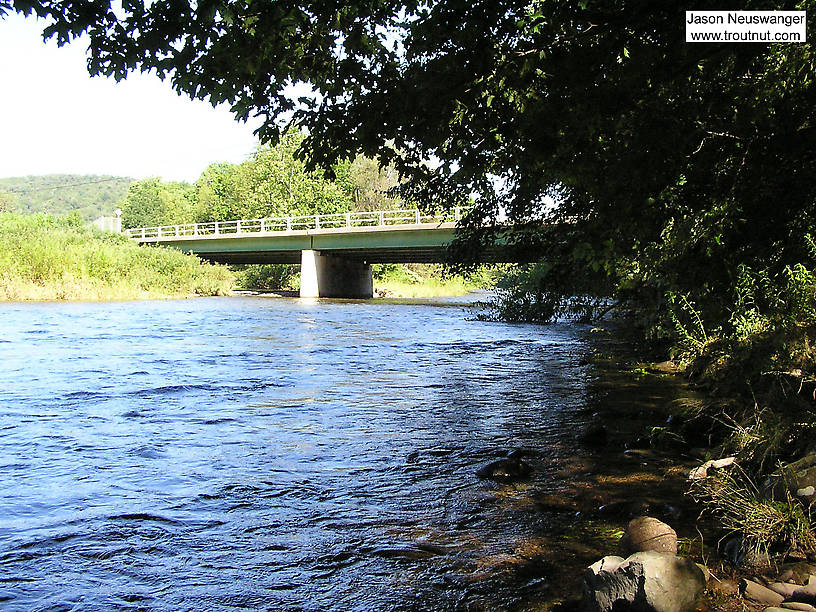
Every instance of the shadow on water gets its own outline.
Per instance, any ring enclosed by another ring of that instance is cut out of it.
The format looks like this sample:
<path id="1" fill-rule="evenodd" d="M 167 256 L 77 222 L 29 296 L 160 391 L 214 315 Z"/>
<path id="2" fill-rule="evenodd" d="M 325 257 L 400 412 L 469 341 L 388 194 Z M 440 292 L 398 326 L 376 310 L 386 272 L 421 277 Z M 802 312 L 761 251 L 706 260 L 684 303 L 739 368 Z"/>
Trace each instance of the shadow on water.
<path id="1" fill-rule="evenodd" d="M 315 302 L 245 297 L 174 302 L 1 306 L 5 357 L 0 366 L 0 432 L 4 450 L 0 464 L 0 603 L 8 610 L 179 610 L 208 609 L 345 610 L 534 609 L 569 595 L 582 568 L 601 554 L 636 502 L 656 505 L 675 488 L 671 469 L 658 456 L 625 456 L 621 451 L 635 421 L 650 418 L 675 391 L 670 383 L 656 377 L 654 389 L 583 362 L 593 343 L 586 328 L 575 324 L 544 327 L 480 323 L 469 319 L 461 303 L 421 302 Z M 476 469 L 512 449 L 523 449 L 535 470 L 532 479 L 511 485 L 478 480 Z M 600 418 L 610 423 L 610 444 L 601 452 L 576 444 L 575 433 Z"/>

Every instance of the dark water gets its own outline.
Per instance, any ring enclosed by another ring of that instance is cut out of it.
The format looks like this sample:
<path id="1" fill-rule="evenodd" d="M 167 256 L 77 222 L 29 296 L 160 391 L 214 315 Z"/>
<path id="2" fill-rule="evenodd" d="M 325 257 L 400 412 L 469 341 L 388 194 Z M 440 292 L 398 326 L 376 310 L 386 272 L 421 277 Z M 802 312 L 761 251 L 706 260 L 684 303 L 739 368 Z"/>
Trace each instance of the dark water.
<path id="1" fill-rule="evenodd" d="M 535 517 L 501 501 L 512 488 L 476 480 L 474 470 L 508 449 L 526 447 L 537 470 L 532 485 L 547 487 L 550 460 L 570 435 L 585 394 L 583 369 L 577 365 L 584 344 L 581 328 L 518 326 L 474 322 L 460 306 L 339 302 L 307 303 L 288 299 L 224 298 L 183 301 L 100 304 L 0 304 L 0 607 L 4 610 L 383 610 L 508 609 L 538 587 L 535 575 L 524 585 L 482 572 L 485 558 L 506 553 L 518 539 L 540 528 Z"/>

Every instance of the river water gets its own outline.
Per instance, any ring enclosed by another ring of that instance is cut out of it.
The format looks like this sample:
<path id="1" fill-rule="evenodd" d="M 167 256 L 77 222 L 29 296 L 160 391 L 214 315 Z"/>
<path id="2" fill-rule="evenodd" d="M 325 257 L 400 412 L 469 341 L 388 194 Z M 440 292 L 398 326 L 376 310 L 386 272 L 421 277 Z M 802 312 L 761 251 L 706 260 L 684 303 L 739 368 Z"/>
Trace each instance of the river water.
<path id="1" fill-rule="evenodd" d="M 449 301 L 410 303 L 322 301 L 241 297 L 158 302 L 3 304 L 0 313 L 0 610 L 388 610 L 511 609 L 546 585 L 536 576 L 490 572 L 490 560 L 508 553 L 519 540 L 542 528 L 541 518 L 517 503 L 526 486 L 546 489 L 554 479 L 552 463 L 581 422 L 588 372 L 579 363 L 586 346 L 586 329 L 570 325 L 543 327 L 477 322 L 462 305 Z M 536 474 L 527 485 L 504 485 L 478 480 L 473 473 L 482 465 L 517 447 L 528 451 Z"/>

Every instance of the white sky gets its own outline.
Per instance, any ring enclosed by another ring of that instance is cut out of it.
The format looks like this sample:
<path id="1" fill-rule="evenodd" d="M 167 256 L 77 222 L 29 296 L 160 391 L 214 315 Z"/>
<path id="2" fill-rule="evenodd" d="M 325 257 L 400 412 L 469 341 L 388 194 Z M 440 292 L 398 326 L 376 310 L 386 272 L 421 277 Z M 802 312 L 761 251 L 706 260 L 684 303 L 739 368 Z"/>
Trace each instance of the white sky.
<path id="1" fill-rule="evenodd" d="M 194 181 L 210 163 L 226 161 L 236 163 L 245 160 L 258 146 L 253 131 L 257 124 L 238 124 L 226 107 L 213 108 L 207 103 L 178 96 L 168 83 L 150 75 L 132 74 L 123 82 L 88 75 L 85 57 L 87 42 L 80 40 L 59 49 L 53 40 L 44 45 L 41 34 L 46 22 L 10 14 L 0 20 L 0 178 L 58 173 L 112 175 L 139 178 L 158 175 L 166 180 Z"/>

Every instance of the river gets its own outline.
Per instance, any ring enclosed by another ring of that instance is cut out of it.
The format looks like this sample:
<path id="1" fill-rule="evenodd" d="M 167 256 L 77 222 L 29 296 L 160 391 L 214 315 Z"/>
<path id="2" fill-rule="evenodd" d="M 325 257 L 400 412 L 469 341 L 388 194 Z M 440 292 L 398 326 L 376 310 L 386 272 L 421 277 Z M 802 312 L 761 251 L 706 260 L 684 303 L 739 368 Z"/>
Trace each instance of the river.
<path id="1" fill-rule="evenodd" d="M 580 361 L 587 344 L 586 328 L 576 325 L 533 326 L 478 322 L 457 301 L 405 302 L 304 301 L 284 298 L 239 297 L 149 302 L 2 304 L 0 310 L 0 605 L 3 610 L 388 610 L 509 609 L 546 586 L 539 576 L 490 571 L 522 539 L 542 528 L 541 517 L 525 508 L 521 497 L 527 488 L 547 489 L 555 478 L 555 461 L 584 419 L 587 369 Z M 526 449 L 536 470 L 530 483 L 506 486 L 475 478 L 477 468 L 515 448 Z"/>

